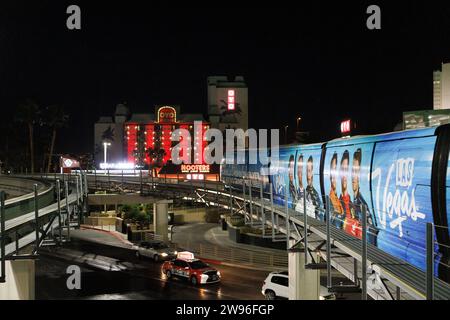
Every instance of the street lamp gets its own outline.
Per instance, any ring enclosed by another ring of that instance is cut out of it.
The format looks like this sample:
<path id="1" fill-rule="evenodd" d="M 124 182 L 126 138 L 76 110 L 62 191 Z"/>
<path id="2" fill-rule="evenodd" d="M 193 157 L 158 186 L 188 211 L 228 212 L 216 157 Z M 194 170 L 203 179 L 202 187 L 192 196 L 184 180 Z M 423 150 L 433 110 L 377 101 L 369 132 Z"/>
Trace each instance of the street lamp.
<path id="1" fill-rule="evenodd" d="M 287 144 L 287 139 L 288 127 L 290 126 L 287 125 L 284 127 L 285 131 L 285 144 Z"/>
<path id="2" fill-rule="evenodd" d="M 103 142 L 104 150 L 104 162 L 106 166 L 107 160 L 107 147 L 112 145 L 110 144 L 112 143 L 107 142 Z"/>
<path id="3" fill-rule="evenodd" d="M 302 118 L 300 117 L 298 117 L 297 120 L 297 132 L 299 132 L 299 122 L 300 122 Z"/>

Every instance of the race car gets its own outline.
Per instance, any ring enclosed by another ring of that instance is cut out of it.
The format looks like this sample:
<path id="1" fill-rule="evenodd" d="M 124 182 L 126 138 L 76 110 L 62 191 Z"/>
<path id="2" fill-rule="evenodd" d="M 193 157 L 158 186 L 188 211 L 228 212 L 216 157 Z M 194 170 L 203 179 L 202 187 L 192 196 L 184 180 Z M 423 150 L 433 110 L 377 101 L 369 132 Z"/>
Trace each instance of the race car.
<path id="1" fill-rule="evenodd" d="M 189 252 L 179 252 L 176 259 L 169 261 L 164 262 L 162 267 L 162 271 L 166 276 L 169 279 L 173 277 L 178 277 L 183 278 L 187 280 L 193 285 L 213 283 L 217 283 L 221 280 L 221 276 L 220 272 L 199 259 L 195 259 L 193 254 Z"/>

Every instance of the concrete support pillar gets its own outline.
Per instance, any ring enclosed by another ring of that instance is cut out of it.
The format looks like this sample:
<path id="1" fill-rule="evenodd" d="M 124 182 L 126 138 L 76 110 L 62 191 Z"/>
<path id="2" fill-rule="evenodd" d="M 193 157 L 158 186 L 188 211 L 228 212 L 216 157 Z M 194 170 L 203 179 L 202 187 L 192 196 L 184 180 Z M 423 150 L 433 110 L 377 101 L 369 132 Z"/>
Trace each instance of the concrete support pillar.
<path id="1" fill-rule="evenodd" d="M 12 260 L 10 261 L 6 261 L 6 283 L 0 283 L 0 300 L 35 300 L 35 260 Z"/>
<path id="2" fill-rule="evenodd" d="M 154 231 L 156 235 L 162 236 L 162 237 L 164 241 L 168 241 L 168 203 L 154 203 L 153 206 L 153 213 L 154 213 L 153 217 Z"/>
<path id="3" fill-rule="evenodd" d="M 289 251 L 288 256 L 289 288 L 289 300 L 318 300 L 320 293 L 320 270 L 315 270 L 305 269 L 305 256 L 303 252 L 293 252 Z M 290 240 L 290 247 L 295 244 L 295 240 Z"/>

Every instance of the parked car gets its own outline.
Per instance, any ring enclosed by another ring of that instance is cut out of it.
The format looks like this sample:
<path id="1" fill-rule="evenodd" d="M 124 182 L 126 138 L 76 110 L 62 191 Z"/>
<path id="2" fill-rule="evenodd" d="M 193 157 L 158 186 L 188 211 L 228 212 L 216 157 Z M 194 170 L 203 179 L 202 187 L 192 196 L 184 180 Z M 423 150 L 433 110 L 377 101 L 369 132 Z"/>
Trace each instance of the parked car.
<path id="1" fill-rule="evenodd" d="M 284 299 L 289 299 L 289 276 L 287 270 L 282 272 L 274 272 L 270 273 L 264 281 L 261 292 L 266 298 L 267 300 Z M 335 294 L 329 294 L 327 288 L 320 286 L 320 300 L 335 300 Z"/>
<path id="2" fill-rule="evenodd" d="M 199 259 L 195 259 L 193 254 L 188 252 L 180 252 L 177 258 L 171 261 L 167 261 L 163 264 L 162 271 L 166 275 L 167 279 L 171 279 L 173 277 L 178 277 L 183 278 L 187 280 L 193 285 L 215 283 L 221 281 L 221 276 L 220 272 Z"/>
<path id="3" fill-rule="evenodd" d="M 172 249 L 165 243 L 161 241 L 145 241 L 137 245 L 133 246 L 135 253 L 138 258 L 143 257 L 147 257 L 152 259 L 156 262 L 163 260 L 170 260 L 176 258 L 177 254 L 177 251 Z"/>

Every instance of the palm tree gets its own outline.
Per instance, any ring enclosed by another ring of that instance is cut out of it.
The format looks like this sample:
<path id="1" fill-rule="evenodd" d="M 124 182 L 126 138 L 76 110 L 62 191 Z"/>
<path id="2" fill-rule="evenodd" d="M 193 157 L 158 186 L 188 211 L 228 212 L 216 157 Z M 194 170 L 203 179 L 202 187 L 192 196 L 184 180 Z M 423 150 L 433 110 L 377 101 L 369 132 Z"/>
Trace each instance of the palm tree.
<path id="1" fill-rule="evenodd" d="M 162 148 L 158 146 L 156 147 L 147 149 L 147 153 L 150 158 L 150 165 L 152 168 L 153 164 L 153 159 L 155 159 L 155 166 L 157 167 L 161 167 L 163 164 L 163 160 L 166 154 L 166 151 Z"/>
<path id="2" fill-rule="evenodd" d="M 35 172 L 34 167 L 34 127 L 36 124 L 40 124 L 40 112 L 39 107 L 36 102 L 30 99 L 26 99 L 25 101 L 19 104 L 17 112 L 15 119 L 17 122 L 25 124 L 28 128 L 30 153 L 31 171 L 32 175 Z"/>
<path id="3" fill-rule="evenodd" d="M 220 101 L 222 104 L 220 108 L 220 109 L 222 112 L 222 116 L 233 115 L 241 115 L 242 113 L 242 111 L 239 103 L 235 103 L 235 107 L 233 110 L 229 110 L 228 107 L 228 103 L 224 100 L 220 100 Z"/>
<path id="4" fill-rule="evenodd" d="M 115 131 L 113 127 L 112 129 L 110 125 L 102 134 L 102 140 L 105 141 L 114 142 L 115 133 L 113 132 Z"/>
<path id="5" fill-rule="evenodd" d="M 139 148 L 135 150 L 134 149 L 133 154 L 134 158 L 137 160 L 136 163 L 139 167 L 144 167 L 145 165 L 145 150 L 141 149 L 143 148 Z"/>
<path id="6" fill-rule="evenodd" d="M 47 167 L 47 172 L 50 172 L 54 148 L 56 137 L 57 130 L 65 127 L 68 121 L 69 116 L 65 113 L 63 108 L 59 105 L 53 105 L 46 108 L 45 113 L 45 124 L 52 129 L 52 135 L 51 142 L 49 148 L 49 155 Z"/>

